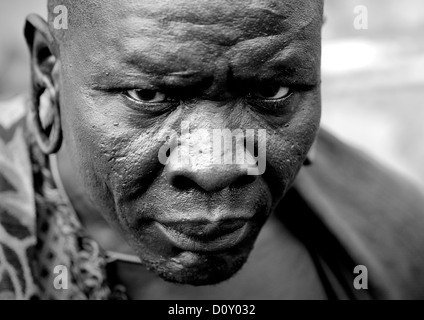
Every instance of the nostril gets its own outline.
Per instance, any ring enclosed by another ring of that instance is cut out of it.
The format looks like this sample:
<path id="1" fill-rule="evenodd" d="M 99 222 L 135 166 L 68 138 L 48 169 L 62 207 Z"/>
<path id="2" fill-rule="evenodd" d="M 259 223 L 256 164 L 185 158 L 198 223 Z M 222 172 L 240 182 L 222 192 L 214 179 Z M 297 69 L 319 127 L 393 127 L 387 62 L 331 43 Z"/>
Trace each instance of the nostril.
<path id="1" fill-rule="evenodd" d="M 182 190 L 198 189 L 199 187 L 194 181 L 187 177 L 183 175 L 177 175 L 173 177 L 171 183 L 175 188 Z"/>
<path id="2" fill-rule="evenodd" d="M 258 176 L 248 175 L 238 176 L 237 178 L 233 177 L 219 177 L 216 175 L 212 176 L 208 175 L 200 176 L 195 175 L 194 179 L 190 177 L 183 174 L 177 174 L 170 177 L 170 183 L 173 187 L 183 191 L 192 190 L 200 190 L 210 192 L 216 192 L 226 187 L 233 188 L 241 188 L 255 182 Z"/>
<path id="3" fill-rule="evenodd" d="M 234 188 L 238 188 L 251 184 L 256 181 L 257 177 L 258 176 L 250 175 L 244 175 L 237 178 L 236 181 L 231 184 L 230 187 Z"/>

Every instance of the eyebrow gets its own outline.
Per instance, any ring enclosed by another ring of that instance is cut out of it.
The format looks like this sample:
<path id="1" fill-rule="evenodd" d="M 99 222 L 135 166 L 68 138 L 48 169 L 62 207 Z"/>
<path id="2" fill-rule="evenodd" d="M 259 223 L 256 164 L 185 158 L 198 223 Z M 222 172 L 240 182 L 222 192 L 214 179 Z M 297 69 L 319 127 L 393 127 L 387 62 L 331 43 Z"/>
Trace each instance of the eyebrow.
<path id="1" fill-rule="evenodd" d="M 106 90 L 113 88 L 120 89 L 140 88 L 153 90 L 164 89 L 169 91 L 188 89 L 204 90 L 214 82 L 214 72 L 213 65 L 205 65 L 205 69 L 197 68 L 189 68 L 176 64 L 170 64 L 165 60 L 161 60 L 145 54 L 137 54 L 137 50 L 132 50 L 117 64 L 111 64 L 110 71 L 107 65 L 98 73 L 94 72 L 90 78 L 91 88 Z M 289 46 L 281 50 L 259 65 L 249 63 L 248 67 L 239 61 L 228 59 L 228 69 L 231 73 L 231 79 L 227 79 L 239 84 L 272 81 L 277 81 L 291 83 L 299 83 L 312 86 L 319 82 L 319 64 L 311 53 L 307 53 L 295 46 Z"/>
<path id="2" fill-rule="evenodd" d="M 315 85 L 319 79 L 320 62 L 315 58 L 306 52 L 305 54 L 301 56 L 297 54 L 283 59 L 277 59 L 274 61 L 271 69 L 275 72 L 277 76 L 283 77 L 289 81 L 296 82 L 294 81 L 300 78 L 304 84 Z"/>
<path id="3" fill-rule="evenodd" d="M 237 68 L 237 64 L 233 65 L 234 78 L 245 80 L 256 79 L 260 81 L 278 81 L 292 83 L 298 82 L 305 85 L 313 86 L 318 84 L 320 80 L 320 59 L 308 50 L 299 48 L 298 46 L 289 46 L 279 51 L 260 66 L 254 65 L 245 66 L 241 68 Z"/>
<path id="4" fill-rule="evenodd" d="M 94 90 L 101 90 L 138 89 L 136 88 L 145 89 L 156 90 L 165 88 L 169 91 L 177 90 L 181 90 L 184 88 L 195 88 L 201 90 L 205 89 L 213 83 L 213 74 L 206 74 L 199 71 L 189 70 L 180 71 L 161 74 L 147 73 L 140 70 L 130 70 L 126 71 L 122 69 L 106 72 L 111 75 L 105 81 L 104 72 L 91 74 L 89 86 Z"/>

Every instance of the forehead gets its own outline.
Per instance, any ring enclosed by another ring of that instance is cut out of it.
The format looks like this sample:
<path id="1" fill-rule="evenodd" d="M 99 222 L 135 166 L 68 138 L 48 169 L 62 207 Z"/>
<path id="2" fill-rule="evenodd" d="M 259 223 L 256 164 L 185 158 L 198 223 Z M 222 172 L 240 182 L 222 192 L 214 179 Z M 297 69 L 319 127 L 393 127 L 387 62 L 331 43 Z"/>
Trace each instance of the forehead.
<path id="1" fill-rule="evenodd" d="M 284 55 L 296 51 L 301 51 L 313 56 L 319 54 L 320 33 L 322 14 L 322 2 L 314 0 L 198 0 L 194 1 L 184 0 L 125 0 L 121 1 L 111 0 L 102 0 L 81 4 L 79 17 L 73 17 L 70 12 L 70 28 L 71 36 L 66 47 L 66 52 L 90 62 L 93 67 L 105 64 L 106 61 L 120 68 L 124 65 L 142 65 L 146 73 L 155 73 L 159 70 L 169 72 L 188 72 L 202 68 L 216 68 L 216 62 L 222 60 L 237 60 L 238 64 L 260 63 L 273 58 L 285 48 Z M 80 6 L 80 1 L 73 6 Z"/>

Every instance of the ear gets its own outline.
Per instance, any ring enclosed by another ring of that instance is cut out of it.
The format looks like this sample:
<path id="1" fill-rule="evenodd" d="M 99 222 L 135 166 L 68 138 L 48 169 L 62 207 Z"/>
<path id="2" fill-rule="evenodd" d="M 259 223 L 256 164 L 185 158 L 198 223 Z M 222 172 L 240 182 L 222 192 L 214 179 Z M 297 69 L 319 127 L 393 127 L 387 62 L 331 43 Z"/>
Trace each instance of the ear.
<path id="1" fill-rule="evenodd" d="M 31 15 L 27 17 L 24 33 L 30 51 L 31 59 L 31 95 L 30 104 L 31 122 L 33 126 L 35 137 L 42 151 L 46 154 L 52 154 L 57 152 L 60 148 L 62 141 L 62 132 L 60 115 L 58 78 L 59 66 L 54 38 L 51 34 L 47 22 L 37 15 Z"/>

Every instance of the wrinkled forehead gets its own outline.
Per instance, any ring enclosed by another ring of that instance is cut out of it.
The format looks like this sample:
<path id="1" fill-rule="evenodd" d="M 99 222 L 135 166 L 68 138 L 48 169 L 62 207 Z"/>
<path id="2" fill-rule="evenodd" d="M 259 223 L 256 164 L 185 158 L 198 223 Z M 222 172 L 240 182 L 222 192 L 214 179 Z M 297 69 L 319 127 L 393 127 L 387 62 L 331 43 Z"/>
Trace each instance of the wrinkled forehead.
<path id="1" fill-rule="evenodd" d="M 72 7 L 77 7 L 75 12 L 78 17 L 71 17 L 74 29 L 80 27 L 88 27 L 93 31 L 102 28 L 106 34 L 118 27 L 121 34 L 125 31 L 133 35 L 140 33 L 155 35 L 161 29 L 168 32 L 172 30 L 178 35 L 202 38 L 206 36 L 218 39 L 225 43 L 249 38 L 259 34 L 265 35 L 280 34 L 284 32 L 293 32 L 298 31 L 312 23 L 320 23 L 322 15 L 322 2 L 315 0 L 181 0 L 122 0 L 82 1 L 78 0 L 73 2 Z"/>
<path id="2" fill-rule="evenodd" d="M 270 53 L 276 48 L 289 45 L 317 48 L 320 40 L 320 31 L 322 20 L 322 2 L 314 0 L 141 0 L 94 0 L 73 2 L 72 6 L 83 6 L 69 13 L 69 29 L 65 32 L 72 32 L 68 39 L 69 49 L 81 55 L 83 50 L 90 51 L 90 59 L 100 61 L 119 55 L 129 62 L 139 61 L 141 56 L 149 60 L 145 65 L 155 65 L 159 63 L 160 58 L 166 56 L 166 60 L 175 62 L 174 66 L 184 64 L 186 60 L 195 57 L 198 62 L 216 59 L 224 53 L 228 55 L 239 55 L 246 50 L 254 52 L 260 50 Z M 97 48 L 94 55 L 93 48 Z"/>

